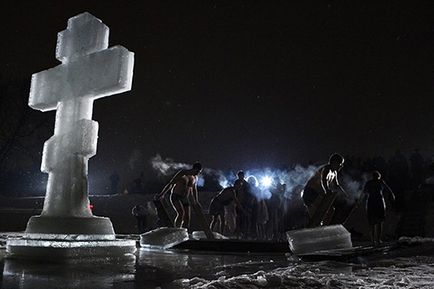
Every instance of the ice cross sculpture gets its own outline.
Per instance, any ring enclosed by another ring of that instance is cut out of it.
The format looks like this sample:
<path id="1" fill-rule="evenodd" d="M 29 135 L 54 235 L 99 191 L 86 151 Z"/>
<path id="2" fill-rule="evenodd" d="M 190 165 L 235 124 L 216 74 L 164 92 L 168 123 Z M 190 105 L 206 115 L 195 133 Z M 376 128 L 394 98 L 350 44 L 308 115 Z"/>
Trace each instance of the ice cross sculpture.
<path id="1" fill-rule="evenodd" d="M 95 99 L 131 90 L 134 59 L 134 54 L 121 46 L 115 46 L 108 49 L 109 28 L 98 19 L 86 12 L 68 19 L 67 29 L 58 34 L 56 53 L 56 58 L 63 63 L 55 67 L 32 75 L 29 106 L 35 109 L 43 111 L 56 110 L 56 116 L 54 134 L 44 145 L 41 170 L 49 175 L 42 216 L 85 217 L 92 216 L 89 206 L 87 177 L 88 173 L 88 159 L 96 154 L 98 131 L 98 123 L 92 120 L 93 104 Z"/>

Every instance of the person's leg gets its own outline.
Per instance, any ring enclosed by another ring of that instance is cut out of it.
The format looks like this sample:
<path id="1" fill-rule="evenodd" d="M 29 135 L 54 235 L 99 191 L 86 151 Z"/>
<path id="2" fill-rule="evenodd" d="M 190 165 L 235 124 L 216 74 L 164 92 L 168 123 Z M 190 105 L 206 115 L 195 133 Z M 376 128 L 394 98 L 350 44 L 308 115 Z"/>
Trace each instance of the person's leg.
<path id="1" fill-rule="evenodd" d="M 184 204 L 183 206 L 184 214 L 184 226 L 185 228 L 190 229 L 191 212 L 191 209 L 189 205 Z"/>
<path id="2" fill-rule="evenodd" d="M 242 232 L 241 226 L 242 222 L 242 214 L 241 210 L 237 207 L 235 209 L 236 214 L 235 215 L 235 224 L 234 233 L 237 237 L 238 239 L 241 236 Z"/>
<path id="3" fill-rule="evenodd" d="M 263 240 L 264 238 L 265 240 L 265 226 L 263 224 L 259 224 L 258 229 L 258 235 L 259 239 Z"/>
<path id="4" fill-rule="evenodd" d="M 243 213 L 242 230 L 242 237 L 245 239 L 247 239 L 249 230 L 250 223 L 249 222 L 249 218 L 248 214 Z"/>
<path id="5" fill-rule="evenodd" d="M 376 234 L 376 225 L 374 224 L 375 225 L 371 225 L 371 240 L 374 245 L 375 245 L 376 241 L 375 232 Z"/>
<path id="6" fill-rule="evenodd" d="M 216 232 L 220 233 L 221 227 L 222 229 L 222 224 L 221 215 L 219 214 L 215 217 L 217 217 L 217 225 Z"/>
<path id="7" fill-rule="evenodd" d="M 136 217 L 137 223 L 137 230 L 139 234 L 143 233 L 141 231 L 141 221 L 139 217 L 138 216 Z"/>
<path id="8" fill-rule="evenodd" d="M 253 222 L 252 218 L 252 214 L 250 213 L 246 215 L 246 227 L 245 232 L 246 238 L 253 237 L 251 236 L 256 236 L 256 222 Z"/>
<path id="9" fill-rule="evenodd" d="M 330 225 L 334 215 L 335 211 L 335 206 L 334 208 L 333 206 L 329 208 L 325 214 L 321 222 L 322 225 L 325 226 Z"/>
<path id="10" fill-rule="evenodd" d="M 377 241 L 380 245 L 382 242 L 382 236 L 383 226 L 383 222 L 379 222 L 381 223 L 377 224 Z"/>
<path id="11" fill-rule="evenodd" d="M 271 237 L 270 235 L 271 240 L 277 240 L 278 229 L 277 224 L 277 212 L 271 212 L 270 220 L 271 226 Z"/>
<path id="12" fill-rule="evenodd" d="M 211 231 L 214 231 L 214 228 L 216 220 L 216 216 L 214 215 L 212 215 L 211 218 L 210 226 L 209 226 Z"/>
<path id="13" fill-rule="evenodd" d="M 225 216 L 224 213 L 220 215 L 221 220 L 220 231 L 221 234 L 224 234 L 225 222 L 226 224 L 225 220 Z"/>
<path id="14" fill-rule="evenodd" d="M 184 208 L 181 202 L 179 201 L 173 201 L 171 200 L 172 205 L 176 213 L 176 216 L 174 221 L 174 225 L 176 228 L 180 228 L 183 226 L 185 213 Z"/>

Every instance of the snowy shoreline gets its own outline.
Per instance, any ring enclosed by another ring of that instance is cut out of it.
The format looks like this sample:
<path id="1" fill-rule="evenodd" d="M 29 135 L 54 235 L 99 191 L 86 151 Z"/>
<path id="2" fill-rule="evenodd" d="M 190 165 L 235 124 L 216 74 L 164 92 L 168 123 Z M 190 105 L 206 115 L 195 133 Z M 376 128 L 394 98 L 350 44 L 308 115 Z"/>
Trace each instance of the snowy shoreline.
<path id="1" fill-rule="evenodd" d="M 412 258 L 399 258 L 371 267 L 365 268 L 333 262 L 305 263 L 294 264 L 287 267 L 274 269 L 268 272 L 264 271 L 259 271 L 253 274 L 244 274 L 227 278 L 222 275 L 214 280 L 209 280 L 197 277 L 189 279 L 178 279 L 173 282 L 174 288 L 212 289 L 219 288 L 332 288 L 433 288 L 434 284 L 434 258 L 430 257 L 414 257 Z"/>

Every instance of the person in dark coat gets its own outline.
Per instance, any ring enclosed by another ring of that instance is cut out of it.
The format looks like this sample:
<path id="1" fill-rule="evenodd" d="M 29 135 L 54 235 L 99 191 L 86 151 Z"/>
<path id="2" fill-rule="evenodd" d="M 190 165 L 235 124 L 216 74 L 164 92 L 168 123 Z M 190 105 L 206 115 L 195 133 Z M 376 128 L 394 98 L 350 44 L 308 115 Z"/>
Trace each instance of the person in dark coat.
<path id="1" fill-rule="evenodd" d="M 385 219 L 386 207 L 384 192 L 388 192 L 393 201 L 395 201 L 395 196 L 390 188 L 381 177 L 381 174 L 377 171 L 372 172 L 372 179 L 366 183 L 364 188 L 364 192 L 366 199 L 366 209 L 368 221 L 371 227 L 371 233 L 372 241 L 374 245 L 378 244 L 382 242 L 381 237 L 382 237 L 383 225 Z"/>
<path id="2" fill-rule="evenodd" d="M 146 232 L 147 216 L 147 210 L 145 206 L 141 204 L 137 204 L 139 205 L 135 205 L 132 209 L 132 215 L 136 218 L 137 222 L 138 233 L 141 234 Z"/>

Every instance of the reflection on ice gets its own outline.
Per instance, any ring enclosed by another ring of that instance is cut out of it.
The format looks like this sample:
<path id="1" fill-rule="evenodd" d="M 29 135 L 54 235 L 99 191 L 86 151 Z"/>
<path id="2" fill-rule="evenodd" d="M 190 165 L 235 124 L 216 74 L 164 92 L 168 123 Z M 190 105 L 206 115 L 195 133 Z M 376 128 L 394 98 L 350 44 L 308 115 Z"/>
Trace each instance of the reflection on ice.
<path id="1" fill-rule="evenodd" d="M 431 288 L 434 279 L 434 257 L 393 258 L 381 261 L 376 258 L 375 263 L 360 265 L 327 261 L 319 262 L 302 262 L 292 257 L 283 255 L 229 254 L 223 255 L 204 253 L 147 250 L 143 248 L 136 252 L 137 260 L 89 259 L 66 264 L 56 264 L 29 262 L 24 263 L 16 260 L 5 260 L 2 288 L 45 288 L 120 288 L 125 289 L 148 288 L 311 288 Z"/>
<path id="2" fill-rule="evenodd" d="M 9 239 L 7 245 L 8 246 L 16 246 L 37 247 L 46 248 L 44 247 L 55 248 L 80 248 L 93 247 L 91 248 L 104 247 L 106 248 L 111 247 L 135 246 L 136 241 L 132 240 L 121 240 L 99 241 L 72 241 L 64 240 L 66 241 L 54 240 L 42 240 L 20 239 Z"/>
<path id="3" fill-rule="evenodd" d="M 76 259 L 76 262 L 65 264 L 47 263 L 41 264 L 41 263 L 17 260 L 6 259 L 4 266 L 2 288 L 14 289 L 15 288 L 25 289 L 72 288 L 93 288 L 97 289 L 108 288 L 118 288 L 117 283 L 134 282 L 134 271 L 135 257 L 128 259 L 111 260 L 97 259 L 92 260 L 88 259 L 84 262 Z"/>

